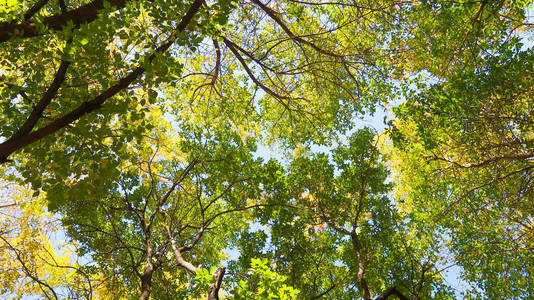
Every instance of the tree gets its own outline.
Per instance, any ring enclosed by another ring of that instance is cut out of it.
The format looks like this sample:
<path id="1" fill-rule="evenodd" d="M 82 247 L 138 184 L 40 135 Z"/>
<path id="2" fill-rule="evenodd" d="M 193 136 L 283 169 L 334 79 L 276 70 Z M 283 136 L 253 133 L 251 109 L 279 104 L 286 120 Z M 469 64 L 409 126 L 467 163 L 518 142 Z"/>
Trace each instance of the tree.
<path id="1" fill-rule="evenodd" d="M 207 4 L 200 0 L 189 3 L 158 0 L 147 2 L 118 0 L 72 1 L 67 4 L 61 1 L 38 1 L 4 9 L 1 22 L 2 62 L 2 136 L 6 139 L 0 145 L 0 161 L 5 163 L 13 153 L 25 149 L 47 162 L 60 161 L 57 157 L 47 155 L 58 143 L 77 149 L 75 140 L 83 136 L 93 143 L 111 135 L 108 131 L 110 123 L 128 125 L 127 112 L 136 120 L 142 120 L 143 115 L 134 109 L 139 103 L 154 102 L 165 88 L 174 97 L 178 96 L 177 108 L 186 113 L 190 109 L 203 118 L 206 106 L 223 110 L 224 114 L 246 111 L 249 118 L 235 120 L 245 124 L 258 119 L 260 126 L 273 131 L 280 125 L 291 128 L 276 134 L 298 141 L 324 139 L 328 134 L 350 126 L 354 114 L 389 98 L 387 80 L 391 72 L 430 70 L 440 74 L 457 61 L 462 62 L 467 55 L 479 56 L 478 43 L 492 44 L 501 33 L 523 24 L 523 2 L 503 1 L 490 5 L 485 1 L 478 3 L 443 3 L 430 1 L 406 3 L 379 1 L 329 4 L 288 1 L 271 7 L 257 0 L 249 2 L 223 1 Z M 429 46 L 443 62 L 425 64 Z M 251 102 L 257 88 L 264 96 Z M 140 122 L 136 130 L 147 129 L 147 124 Z M 474 51 L 467 46 L 474 39 Z M 462 41 L 459 47 L 450 39 Z M 190 115 L 185 120 L 198 120 Z M 309 122 L 297 122 L 302 117 Z"/>
<path id="2" fill-rule="evenodd" d="M 232 236 L 225 232 L 239 232 L 246 224 L 243 212 L 254 207 L 246 200 L 255 198 L 257 187 L 255 176 L 262 171 L 260 162 L 250 157 L 254 144 L 228 132 L 205 135 L 198 131 L 187 135 L 169 137 L 162 134 L 153 136 L 135 152 L 136 158 L 121 166 L 121 171 L 105 194 L 82 194 L 76 191 L 86 189 L 92 176 L 70 184 L 69 194 L 61 196 L 62 201 L 56 204 L 70 236 L 80 241 L 84 253 L 91 253 L 104 275 L 114 278 L 121 288 L 121 294 L 134 296 L 140 293 L 140 299 L 147 299 L 151 294 L 156 298 L 191 298 L 208 291 L 208 299 L 217 299 L 226 268 L 221 267 L 210 283 L 209 291 L 200 287 L 195 282 L 204 276 L 207 269 L 218 267 L 225 256 L 221 251 L 230 243 Z"/>
<path id="3" fill-rule="evenodd" d="M 114 297 L 168 298 L 221 297 L 352 297 L 452 298 L 450 289 L 440 279 L 444 248 L 455 254 L 453 262 L 464 267 L 468 281 L 483 273 L 480 289 L 495 298 L 499 287 L 518 297 L 529 297 L 529 268 L 520 272 L 518 262 L 530 255 L 531 133 L 530 73 L 521 72 L 531 55 L 513 52 L 518 40 L 514 32 L 530 26 L 525 20 L 526 1 L 359 1 L 345 2 L 293 1 L 204 1 L 40 0 L 21 3 L 10 2 L 0 10 L 0 160 L 3 170 L 12 166 L 25 183 L 30 183 L 35 194 L 45 194 L 49 210 L 60 215 L 67 234 L 80 243 L 79 253 L 94 257 L 94 271 L 106 278 Z M 418 87 L 416 93 L 405 93 L 406 102 L 396 109 L 396 119 L 389 156 L 383 157 L 370 130 L 359 131 L 351 138 L 342 135 L 353 130 L 357 118 L 402 97 L 394 92 Z M 258 143 L 279 145 L 285 151 L 297 153 L 287 164 L 253 158 Z M 497 205 L 484 211 L 474 227 L 467 222 L 471 216 L 456 204 L 472 204 L 477 213 L 494 201 Z M 500 245 L 486 252 L 487 240 L 521 246 L 521 256 L 499 255 L 513 249 Z M 331 147 L 341 142 L 331 156 L 301 152 L 314 144 Z M 439 84 L 429 87 L 409 81 L 423 73 Z M 451 200 L 450 195 L 467 186 L 476 197 Z M 238 260 L 223 265 L 228 248 L 241 252 Z M 393 168 L 395 183 L 388 184 L 386 162 Z M 504 235 L 509 229 L 515 233 L 509 242 Z M 265 231 L 253 229 L 260 224 L 267 226 Z M 503 276 L 517 287 L 504 283 Z"/>
<path id="4" fill-rule="evenodd" d="M 2 284 L 0 294 L 6 297 L 18 297 L 22 295 L 42 295 L 49 299 L 57 299 L 66 297 L 75 298 L 90 298 L 103 292 L 105 288 L 103 284 L 104 280 L 97 274 L 92 274 L 89 267 L 84 266 L 76 261 L 76 242 L 62 241 L 52 236 L 62 233 L 57 217 L 48 212 L 42 207 L 46 205 L 46 198 L 42 196 L 32 198 L 30 189 L 10 183 L 2 182 L 2 202 L 0 206 L 0 247 L 2 255 L 0 257 L 0 280 Z"/>
<path id="5" fill-rule="evenodd" d="M 532 101 L 532 89 L 531 85 L 534 56 L 529 52 L 520 51 L 519 46 L 500 49 L 499 54 L 488 58 L 488 64 L 473 70 L 460 71 L 446 81 L 422 88 L 410 95 L 407 101 L 396 110 L 396 126 L 392 136 L 396 146 L 393 165 L 398 174 L 399 192 L 411 211 L 421 217 L 421 224 L 432 224 L 447 233 L 451 251 L 455 256 L 454 260 L 464 269 L 463 277 L 467 280 L 476 282 L 478 288 L 491 297 L 499 297 L 503 292 L 512 297 L 528 297 L 532 295 L 530 280 L 533 270 L 530 262 L 532 255 L 532 228 L 533 186 L 531 181 L 534 167 Z"/>
<path id="6" fill-rule="evenodd" d="M 285 201 L 285 205 L 268 206 L 256 212 L 261 223 L 269 227 L 271 235 L 271 248 L 256 242 L 257 247 L 271 249 L 266 251 L 276 264 L 276 270 L 288 277 L 288 282 L 300 290 L 305 299 L 317 299 L 323 297 L 339 299 L 351 299 L 355 297 L 385 299 L 395 294 L 399 299 L 450 298 L 450 291 L 442 284 L 436 258 L 440 248 L 433 245 L 434 240 L 426 240 L 414 231 L 414 226 L 407 217 L 397 211 L 393 202 L 387 195 L 392 185 L 385 183 L 388 173 L 377 145 L 378 141 L 370 129 L 366 128 L 355 132 L 345 144 L 333 149 L 331 158 L 324 154 L 298 153 L 287 170 L 278 169 L 279 177 L 264 189 L 265 203 Z M 247 249 L 259 250 L 245 246 L 243 250 L 246 263 Z"/>

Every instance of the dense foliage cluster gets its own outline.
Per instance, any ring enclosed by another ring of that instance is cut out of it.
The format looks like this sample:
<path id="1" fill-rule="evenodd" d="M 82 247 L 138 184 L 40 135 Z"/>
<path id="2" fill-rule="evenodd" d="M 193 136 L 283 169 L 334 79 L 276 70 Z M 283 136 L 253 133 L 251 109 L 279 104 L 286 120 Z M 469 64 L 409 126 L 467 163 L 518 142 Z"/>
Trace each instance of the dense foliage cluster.
<path id="1" fill-rule="evenodd" d="M 534 55 L 531 49 L 532 20 L 528 20 L 530 0 L 465 1 L 409 0 L 298 1 L 232 0 L 51 0 L 7 1 L 0 5 L 0 169 L 2 173 L 0 209 L 0 296 L 17 297 L 124 299 L 392 299 L 531 299 L 534 295 L 534 89 Z M 360 119 L 386 111 L 384 131 L 361 126 Z M 459 291 L 448 280 L 452 268 L 465 288 Z"/>

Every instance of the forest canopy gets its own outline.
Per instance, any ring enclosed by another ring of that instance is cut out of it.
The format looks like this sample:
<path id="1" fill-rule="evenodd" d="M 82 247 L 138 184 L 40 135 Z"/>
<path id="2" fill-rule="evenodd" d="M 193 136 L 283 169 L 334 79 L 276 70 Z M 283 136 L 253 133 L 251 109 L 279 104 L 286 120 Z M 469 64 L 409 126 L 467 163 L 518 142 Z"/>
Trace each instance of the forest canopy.
<path id="1" fill-rule="evenodd" d="M 294 0 L 185 0 L 6 0 L 0 7 L 0 296 L 8 298 L 93 299 L 481 299 L 531 299 L 534 295 L 534 87 L 533 17 L 530 0 L 461 1 L 407 0 L 298 1 Z M 362 120 L 375 116 L 372 126 Z"/>

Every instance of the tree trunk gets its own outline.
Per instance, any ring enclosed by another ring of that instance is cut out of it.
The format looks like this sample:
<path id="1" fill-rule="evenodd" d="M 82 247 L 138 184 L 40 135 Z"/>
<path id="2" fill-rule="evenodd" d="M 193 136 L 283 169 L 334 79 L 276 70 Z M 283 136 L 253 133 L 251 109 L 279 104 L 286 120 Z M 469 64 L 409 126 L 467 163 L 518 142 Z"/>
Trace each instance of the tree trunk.
<path id="1" fill-rule="evenodd" d="M 223 277 L 225 273 L 225 267 L 221 267 L 218 272 L 216 276 L 216 279 L 214 283 L 210 285 L 208 293 L 208 300 L 219 300 L 219 295 L 218 295 L 222 282 Z"/>
<path id="2" fill-rule="evenodd" d="M 150 262 L 150 258 L 149 258 L 145 267 L 145 269 L 141 277 L 141 295 L 139 299 L 141 300 L 145 300 L 149 299 L 150 294 L 151 290 L 151 281 L 154 268 L 153 264 Z"/>
<path id="3" fill-rule="evenodd" d="M 351 233 L 351 241 L 354 249 L 356 253 L 358 263 L 358 267 L 357 282 L 362 292 L 362 296 L 364 300 L 370 300 L 371 297 L 367 283 L 364 276 L 366 267 L 362 251 L 362 248 L 360 244 L 358 236 L 354 229 Z"/>

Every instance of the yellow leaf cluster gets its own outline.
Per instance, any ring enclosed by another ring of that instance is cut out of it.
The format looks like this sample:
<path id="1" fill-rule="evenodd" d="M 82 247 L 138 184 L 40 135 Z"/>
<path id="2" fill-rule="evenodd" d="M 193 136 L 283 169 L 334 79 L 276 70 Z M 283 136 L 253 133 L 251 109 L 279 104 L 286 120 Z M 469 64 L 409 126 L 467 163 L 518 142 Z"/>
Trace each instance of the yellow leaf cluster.
<path id="1" fill-rule="evenodd" d="M 66 239 L 56 216 L 46 210 L 46 199 L 44 195 L 33 197 L 31 189 L 12 183 L 1 182 L 0 187 L 0 297 L 17 298 L 28 296 L 37 296 L 66 298 L 87 297 L 90 292 L 94 296 L 104 293 L 103 287 L 96 283 L 102 281 L 99 274 L 87 274 L 82 271 L 76 255 L 76 245 Z"/>

